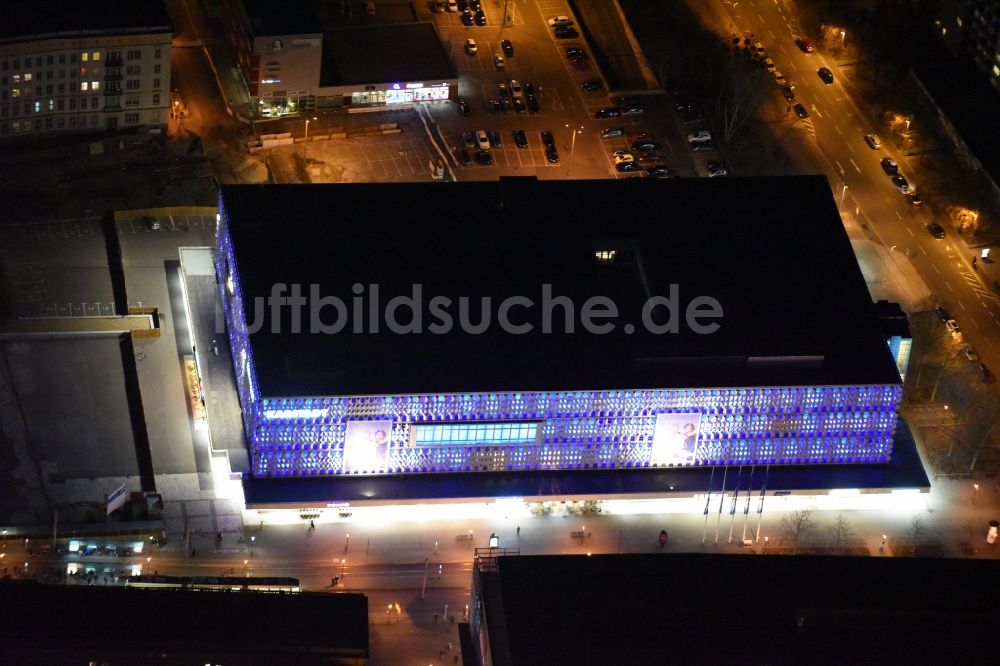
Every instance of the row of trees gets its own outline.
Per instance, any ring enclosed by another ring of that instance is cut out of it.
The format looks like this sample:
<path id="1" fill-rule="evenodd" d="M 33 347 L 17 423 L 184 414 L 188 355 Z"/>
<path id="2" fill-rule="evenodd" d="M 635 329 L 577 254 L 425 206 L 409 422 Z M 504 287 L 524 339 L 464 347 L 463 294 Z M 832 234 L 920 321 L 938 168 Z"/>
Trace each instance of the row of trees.
<path id="1" fill-rule="evenodd" d="M 808 510 L 799 510 L 786 513 L 781 520 L 780 527 L 783 534 L 793 541 L 793 553 L 797 551 L 800 541 L 815 531 L 818 526 L 812 511 Z M 838 514 L 827 528 L 834 547 L 840 547 L 849 543 L 854 535 L 852 524 L 844 515 Z M 911 540 L 909 547 L 914 555 L 920 543 L 926 535 L 927 531 L 922 519 L 918 516 L 912 520 L 908 536 Z"/>

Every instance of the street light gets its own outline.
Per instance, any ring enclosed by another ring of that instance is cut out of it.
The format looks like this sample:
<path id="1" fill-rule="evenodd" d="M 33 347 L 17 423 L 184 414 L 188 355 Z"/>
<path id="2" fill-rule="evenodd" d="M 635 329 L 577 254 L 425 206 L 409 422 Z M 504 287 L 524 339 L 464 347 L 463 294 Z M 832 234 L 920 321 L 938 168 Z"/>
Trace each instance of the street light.
<path id="1" fill-rule="evenodd" d="M 880 553 L 884 554 L 886 542 L 887 540 L 887 536 L 886 534 L 882 534 L 882 541 L 879 549 Z"/>
<path id="2" fill-rule="evenodd" d="M 842 48 L 844 48 L 845 44 L 846 32 L 842 30 L 840 33 L 842 40 Z"/>
<path id="3" fill-rule="evenodd" d="M 346 535 L 344 551 L 345 553 L 348 552 L 349 546 L 350 533 L 347 533 Z"/>
<path id="4" fill-rule="evenodd" d="M 764 542 L 763 553 L 766 553 L 767 547 L 769 542 L 769 538 L 770 537 L 766 536 L 764 538 Z"/>
<path id="5" fill-rule="evenodd" d="M 248 565 L 249 561 L 250 560 L 246 559 L 244 561 L 245 573 L 245 577 L 249 577 Z"/>
<path id="6" fill-rule="evenodd" d="M 304 137 L 305 142 L 308 142 L 308 138 L 309 124 L 312 121 L 319 120 L 317 119 L 319 118 L 315 117 L 305 119 L 305 139 Z"/>
<path id="7" fill-rule="evenodd" d="M 974 483 L 976 484 L 973 484 L 974 491 L 972 499 L 972 504 L 975 505 L 978 492 L 980 487 L 978 483 Z"/>
<path id="8" fill-rule="evenodd" d="M 343 580 L 344 579 L 346 563 L 346 559 L 342 558 L 341 561 L 341 580 Z"/>
<path id="9" fill-rule="evenodd" d="M 845 183 L 843 186 L 842 194 L 840 200 L 840 208 L 843 209 L 844 201 L 846 194 L 847 189 L 848 191 L 848 185 Z"/>

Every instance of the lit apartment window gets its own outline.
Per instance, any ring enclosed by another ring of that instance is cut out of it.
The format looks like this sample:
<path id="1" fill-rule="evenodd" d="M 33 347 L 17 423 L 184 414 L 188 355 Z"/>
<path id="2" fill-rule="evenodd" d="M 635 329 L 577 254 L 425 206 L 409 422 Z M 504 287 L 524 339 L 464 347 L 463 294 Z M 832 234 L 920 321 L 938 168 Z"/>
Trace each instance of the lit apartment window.
<path id="1" fill-rule="evenodd" d="M 81 91 L 87 91 L 89 88 L 89 82 L 85 81 L 84 81 L 80 83 L 81 89 Z"/>
<path id="2" fill-rule="evenodd" d="M 21 75 L 19 74 L 14 74 L 13 76 L 12 74 L 12 79 L 13 83 L 20 83 L 21 81 Z"/>
<path id="3" fill-rule="evenodd" d="M 994 65 L 992 69 L 994 76 L 1000 76 L 1000 66 Z"/>
<path id="4" fill-rule="evenodd" d="M 615 259 L 616 254 L 616 250 L 601 250 L 596 252 L 595 251 L 595 256 L 598 261 L 602 263 L 612 263 Z"/>
<path id="5" fill-rule="evenodd" d="M 96 91 L 98 91 L 100 87 L 100 83 L 99 81 L 95 81 L 91 83 L 91 90 Z"/>
<path id="6" fill-rule="evenodd" d="M 101 60 L 101 53 L 99 52 L 93 52 L 92 56 L 92 60 L 96 62 Z"/>
<path id="7" fill-rule="evenodd" d="M 39 101 L 35 101 L 34 104 L 34 112 L 37 113 L 41 111 L 41 102 Z"/>
<path id="8" fill-rule="evenodd" d="M 48 108 L 49 112 L 54 110 L 54 106 L 55 104 L 53 99 L 49 99 L 48 102 Z"/>
<path id="9" fill-rule="evenodd" d="M 12 98 L 16 98 L 20 96 L 21 92 L 19 88 L 12 88 L 11 93 Z"/>
<path id="10" fill-rule="evenodd" d="M 85 52 L 80 55 L 80 58 L 81 62 L 88 62 L 89 58 L 89 54 Z"/>
<path id="11" fill-rule="evenodd" d="M 88 67 L 83 67 L 81 68 L 80 69 L 80 75 L 81 77 L 85 77 L 89 75 L 89 71 L 90 71 Z"/>
<path id="12" fill-rule="evenodd" d="M 32 73 L 29 72 L 24 74 L 24 81 L 27 82 L 32 81 L 33 77 Z"/>

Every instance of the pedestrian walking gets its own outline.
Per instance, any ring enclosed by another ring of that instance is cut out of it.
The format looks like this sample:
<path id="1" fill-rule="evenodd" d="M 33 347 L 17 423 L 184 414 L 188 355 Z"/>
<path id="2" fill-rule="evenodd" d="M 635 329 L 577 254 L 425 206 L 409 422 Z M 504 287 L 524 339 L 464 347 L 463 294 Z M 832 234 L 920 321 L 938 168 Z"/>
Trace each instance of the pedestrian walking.
<path id="1" fill-rule="evenodd" d="M 516 533 L 517 536 L 519 537 L 521 529 L 520 526 L 517 526 Z"/>
<path id="2" fill-rule="evenodd" d="M 314 520 L 310 520 L 310 529 L 311 531 L 315 531 L 315 525 Z"/>

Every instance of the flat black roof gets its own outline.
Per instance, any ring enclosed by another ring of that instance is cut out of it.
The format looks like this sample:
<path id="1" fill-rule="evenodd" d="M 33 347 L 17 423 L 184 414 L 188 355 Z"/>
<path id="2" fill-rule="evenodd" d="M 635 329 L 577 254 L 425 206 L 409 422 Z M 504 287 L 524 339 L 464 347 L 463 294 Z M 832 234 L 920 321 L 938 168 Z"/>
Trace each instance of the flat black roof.
<path id="1" fill-rule="evenodd" d="M 322 32 L 321 23 L 314 11 L 311 0 L 282 0 L 278 2 L 271 0 L 242 0 L 248 18 L 254 35 L 258 37 L 309 34 L 317 34 Z"/>
<path id="2" fill-rule="evenodd" d="M 484 604 L 488 618 L 502 612 L 503 628 L 498 621 L 488 626 L 496 666 L 515 664 L 764 664 L 776 666 L 810 664 L 992 663 L 996 658 L 995 638 L 1000 627 L 1000 612 L 990 591 L 1000 585 L 1000 568 L 991 560 L 889 557 L 674 554 L 664 553 L 633 555 L 514 556 L 497 558 L 497 581 L 487 584 Z"/>
<path id="3" fill-rule="evenodd" d="M 175 664 L 177 653 L 186 655 L 185 663 L 205 663 L 209 656 L 219 657 L 209 663 L 243 663 L 314 663 L 317 658 L 329 664 L 331 657 L 364 658 L 369 654 L 367 597 L 363 594 L 275 593 L 176 590 L 74 585 L 53 585 L 0 580 L 0 595 L 6 602 L 0 606 L 0 625 L 4 630 L 4 656 L 29 654 L 35 657 L 54 654 L 64 658 L 38 663 L 69 663 L 67 656 L 94 658 L 102 656 L 114 663 L 145 663 L 149 653 L 172 653 Z M 34 612 L 44 610 L 44 621 Z"/>
<path id="4" fill-rule="evenodd" d="M 723 478 L 728 491 L 765 488 L 768 494 L 796 491 L 819 491 L 839 489 L 930 489 L 930 483 L 918 454 L 912 435 L 904 422 L 899 419 L 890 462 L 883 464 L 795 465 L 750 468 L 745 466 L 739 476 L 709 467 L 598 471 L 594 470 L 388 475 L 364 477 L 346 476 L 243 477 L 243 489 L 247 507 L 323 507 L 329 504 L 351 504 L 409 502 L 432 498 L 440 501 L 524 497 L 594 496 L 677 495 L 723 491 Z"/>
<path id="5" fill-rule="evenodd" d="M 384 83 L 437 82 L 458 78 L 455 69 L 431 21 L 414 23 L 360 26 L 330 30 L 324 34 L 320 81 L 320 87 Z"/>
<path id="6" fill-rule="evenodd" d="M 6 0 L 2 5 L 3 19 L 0 23 L 0 39 L 33 38 L 67 36 L 76 36 L 81 33 L 122 32 L 174 32 L 164 0 L 102 0 L 98 8 L 92 3 L 67 0 L 56 0 L 40 2 L 36 0 Z"/>
<path id="7" fill-rule="evenodd" d="M 824 176 L 778 178 L 561 181 L 503 178 L 499 182 L 320 185 L 224 186 L 222 190 L 246 302 L 270 295 L 273 284 L 320 284 L 322 296 L 338 296 L 353 311 L 354 283 L 364 285 L 364 298 L 371 300 L 371 284 L 379 284 L 379 311 L 394 295 L 412 296 L 414 284 L 422 284 L 423 334 L 398 335 L 354 320 L 338 335 L 293 333 L 288 307 L 277 334 L 268 325 L 250 336 L 262 396 L 389 394 L 480 391 L 577 390 L 697 387 L 898 384 L 898 373 L 877 325 L 874 308 Z M 653 334 L 642 325 L 641 309 L 648 296 L 670 296 L 675 289 L 682 310 L 697 296 L 715 297 L 725 313 L 718 332 L 698 335 L 681 321 L 678 333 Z M 593 296 L 608 296 L 621 312 L 613 333 L 585 333 L 579 323 L 584 303 Z M 554 296 L 568 296 L 576 313 L 575 333 L 564 333 L 563 309 L 554 308 L 553 334 L 542 332 L 543 287 L 548 283 Z M 530 334 L 507 334 L 495 322 L 500 302 L 510 296 L 528 296 L 536 305 L 512 311 L 511 320 L 536 324 Z M 467 333 L 458 326 L 460 297 L 469 297 L 472 323 L 479 322 L 481 297 L 490 297 L 494 323 L 482 334 Z M 449 297 L 455 327 L 445 335 L 431 333 L 431 298 Z M 616 250 L 616 261 L 606 265 L 595 257 L 598 250 Z M 365 334 L 350 333 L 354 324 L 364 324 Z M 307 307 L 302 331 L 310 328 Z M 405 309 L 397 320 L 410 320 Z"/>

